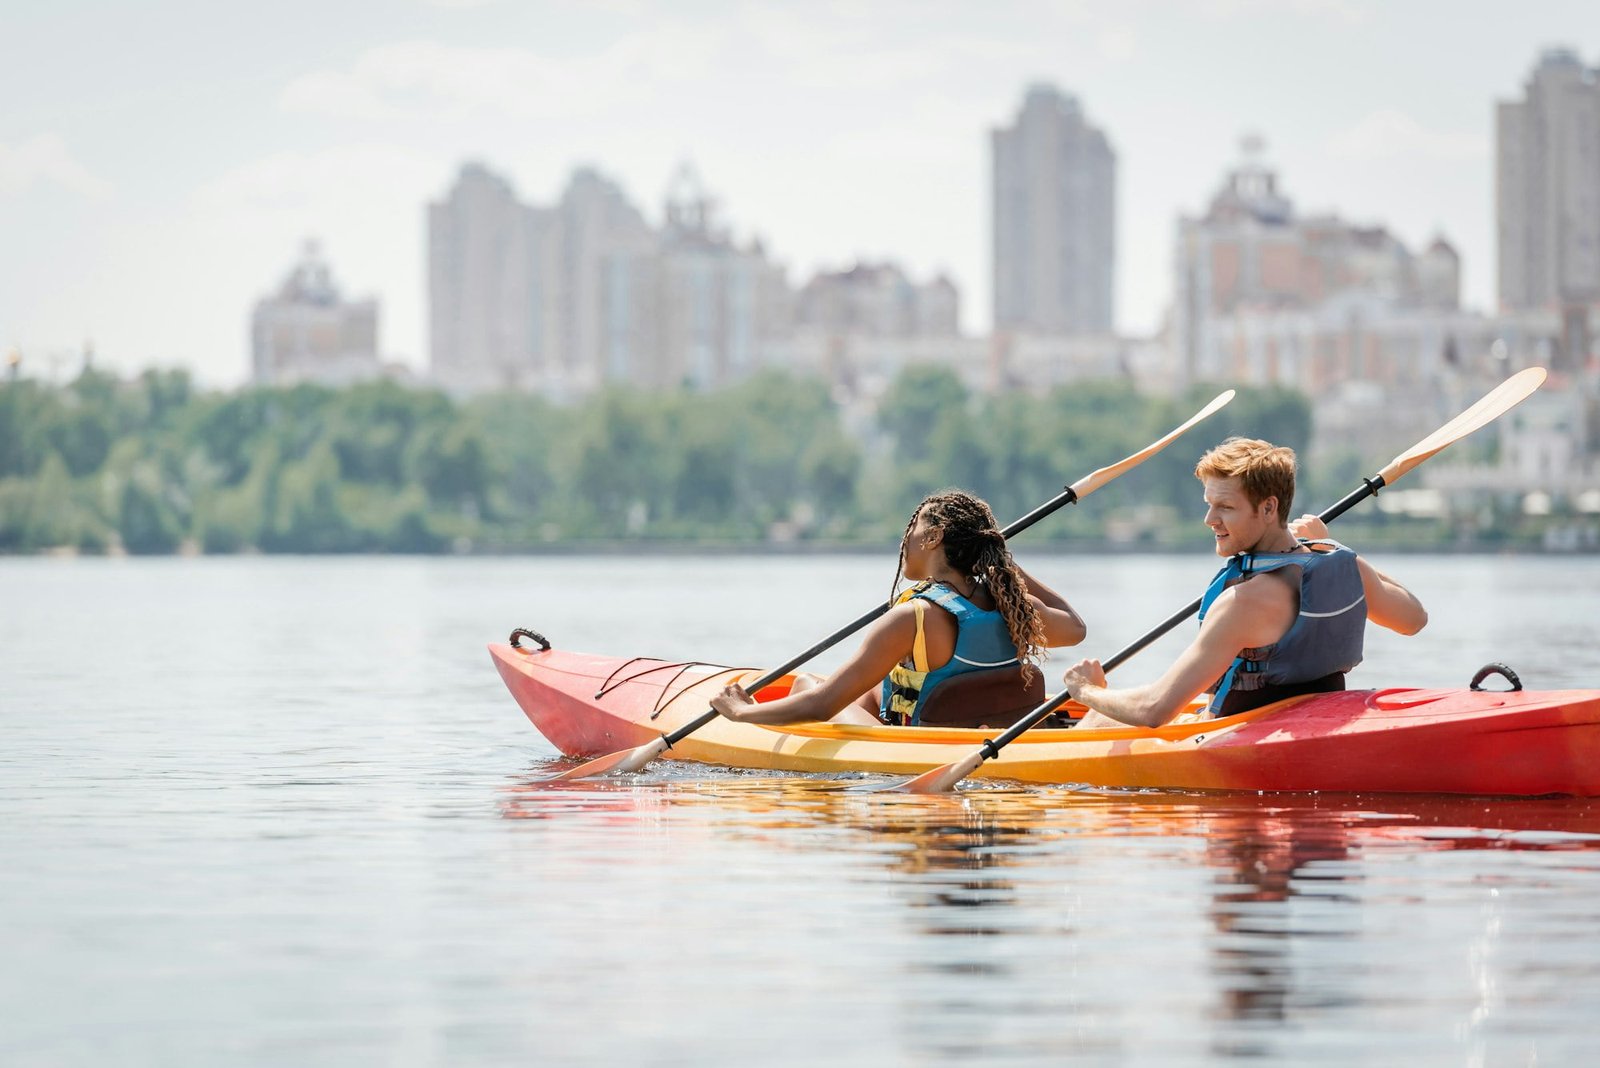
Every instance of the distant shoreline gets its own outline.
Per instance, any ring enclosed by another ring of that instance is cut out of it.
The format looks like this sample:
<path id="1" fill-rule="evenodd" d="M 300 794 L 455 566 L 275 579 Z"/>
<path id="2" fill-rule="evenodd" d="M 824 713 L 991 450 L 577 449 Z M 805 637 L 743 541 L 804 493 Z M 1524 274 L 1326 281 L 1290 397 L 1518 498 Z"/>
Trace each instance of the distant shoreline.
<path id="1" fill-rule="evenodd" d="M 868 542 L 825 542 L 621 541 L 599 540 L 590 542 L 563 542 L 521 547 L 475 547 L 428 553 L 382 552 L 264 552 L 252 550 L 210 554 L 191 550 L 168 553 L 130 553 L 124 550 L 89 552 L 67 547 L 20 553 L 0 552 L 0 559 L 48 558 L 61 559 L 185 559 L 268 558 L 348 558 L 421 557 L 455 558 L 612 556 L 653 557 L 720 556 L 737 557 L 868 556 L 893 554 L 895 546 Z M 1365 541 L 1358 537 L 1351 540 L 1359 551 L 1401 555 L 1582 557 L 1600 555 L 1596 548 L 1558 549 L 1535 545 L 1460 544 L 1429 546 Z M 1144 556 L 1209 555 L 1203 542 L 1188 546 L 1092 542 L 1065 543 L 1057 541 L 1021 544 L 1016 550 L 1029 556 Z"/>

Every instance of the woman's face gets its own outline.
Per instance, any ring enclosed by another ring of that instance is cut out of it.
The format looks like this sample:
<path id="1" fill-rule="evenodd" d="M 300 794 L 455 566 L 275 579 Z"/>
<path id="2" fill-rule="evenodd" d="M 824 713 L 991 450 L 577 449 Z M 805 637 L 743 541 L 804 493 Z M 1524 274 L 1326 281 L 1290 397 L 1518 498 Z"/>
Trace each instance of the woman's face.
<path id="1" fill-rule="evenodd" d="M 920 511 L 905 539 L 903 575 L 909 581 L 920 581 L 931 576 L 933 563 L 942 552 L 942 529 L 931 521 L 925 512 Z"/>

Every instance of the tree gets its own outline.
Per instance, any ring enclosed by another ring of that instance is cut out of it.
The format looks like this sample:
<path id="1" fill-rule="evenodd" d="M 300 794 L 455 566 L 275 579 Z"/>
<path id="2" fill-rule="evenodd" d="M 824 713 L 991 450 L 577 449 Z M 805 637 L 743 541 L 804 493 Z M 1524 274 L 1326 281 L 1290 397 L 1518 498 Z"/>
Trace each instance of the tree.
<path id="1" fill-rule="evenodd" d="M 415 434 L 409 447 L 406 468 L 422 486 L 433 501 L 481 513 L 488 489 L 490 475 L 486 446 L 475 429 L 456 422 L 434 424 Z"/>
<path id="2" fill-rule="evenodd" d="M 346 552 L 364 547 L 356 531 L 340 506 L 338 464 L 330 446 L 324 442 L 305 458 L 286 465 L 278 481 L 273 510 L 263 533 L 262 548 L 272 551 L 303 552 Z"/>
<path id="3" fill-rule="evenodd" d="M 60 406 L 57 393 L 43 389 L 35 382 L 23 380 L 0 384 L 0 477 L 34 475 L 49 447 L 44 430 Z"/>
<path id="4" fill-rule="evenodd" d="M 848 521 L 854 509 L 862 462 L 861 450 L 840 432 L 814 436 L 801 456 L 801 475 L 808 494 L 823 517 Z"/>
<path id="5" fill-rule="evenodd" d="M 120 482 L 117 510 L 117 527 L 126 551 L 136 554 L 168 554 L 177 548 L 183 535 L 183 522 L 167 493 L 160 469 L 155 463 L 147 461 L 135 466 Z"/>
<path id="6" fill-rule="evenodd" d="M 665 417 L 654 398 L 629 390 L 610 388 L 598 395 L 574 436 L 575 462 L 572 467 L 571 495 L 593 517 L 595 534 L 614 537 L 628 532 L 641 508 L 645 517 L 661 515 L 671 482 L 672 459 L 663 425 Z"/>
<path id="7" fill-rule="evenodd" d="M 912 365 L 901 370 L 892 382 L 878 410 L 878 422 L 894 442 L 894 454 L 898 461 L 914 461 L 927 457 L 929 445 L 941 419 L 948 414 L 965 408 L 969 400 L 968 392 L 954 371 L 949 368 L 925 365 Z"/>

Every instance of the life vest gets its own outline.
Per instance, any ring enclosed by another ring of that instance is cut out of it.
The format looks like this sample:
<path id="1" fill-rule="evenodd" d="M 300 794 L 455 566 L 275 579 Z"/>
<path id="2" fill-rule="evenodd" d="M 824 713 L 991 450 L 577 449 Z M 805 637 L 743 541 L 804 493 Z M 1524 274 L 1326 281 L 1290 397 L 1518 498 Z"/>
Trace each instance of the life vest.
<path id="1" fill-rule="evenodd" d="M 1367 609 L 1356 553 L 1336 541 L 1302 541 L 1301 545 L 1329 547 L 1305 553 L 1260 554 L 1242 553 L 1233 556 L 1214 577 L 1201 601 L 1200 620 L 1224 590 L 1249 576 L 1295 566 L 1300 573 L 1298 615 L 1283 636 L 1273 645 L 1242 650 L 1212 688 L 1208 711 L 1215 716 L 1230 715 L 1298 694 L 1344 689 L 1344 675 L 1361 662 Z"/>
<path id="2" fill-rule="evenodd" d="M 929 693 L 943 681 L 952 676 L 1018 664 L 1017 652 L 1000 611 L 981 609 L 952 588 L 942 583 L 930 583 L 907 591 L 900 601 L 910 600 L 915 610 L 915 632 L 910 665 L 897 664 L 885 679 L 881 690 L 880 716 L 885 722 L 900 725 L 919 724 L 921 709 Z M 935 669 L 928 665 L 924 629 L 924 610 L 929 601 L 955 617 L 958 629 L 954 650 L 948 662 Z"/>

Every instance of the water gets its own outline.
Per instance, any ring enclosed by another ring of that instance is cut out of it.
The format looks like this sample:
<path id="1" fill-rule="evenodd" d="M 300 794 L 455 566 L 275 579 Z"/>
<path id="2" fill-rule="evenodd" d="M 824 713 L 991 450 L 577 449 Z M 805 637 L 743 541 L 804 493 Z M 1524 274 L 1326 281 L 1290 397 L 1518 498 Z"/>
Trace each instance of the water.
<path id="1" fill-rule="evenodd" d="M 891 563 L 881 558 L 559 558 L 0 560 L 0 1061 L 8 1065 L 151 1064 L 1075 1064 L 1382 1063 L 1474 1065 L 1594 1063 L 1600 1043 L 1600 806 L 1587 801 L 1189 795 L 978 785 L 949 798 L 874 794 L 857 781 L 733 772 L 665 761 L 627 780 L 542 786 L 536 780 L 564 761 L 526 724 L 482 648 L 524 624 L 568 648 L 768 666 L 827 633 L 887 592 Z M 1412 640 L 1375 632 L 1356 684 L 1462 685 L 1484 661 L 1507 660 L 1536 688 L 1600 685 L 1600 559 L 1378 557 L 1429 604 L 1431 626 Z M 1090 621 L 1085 652 L 1108 656 L 1196 593 L 1213 566 L 1203 557 L 1030 558 Z M 1125 683 L 1154 677 L 1188 632 L 1145 651 L 1118 673 Z"/>

